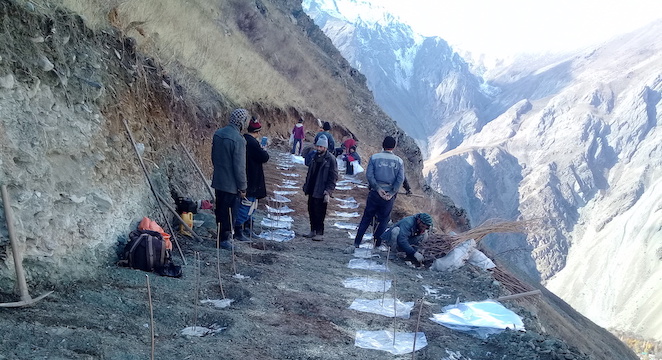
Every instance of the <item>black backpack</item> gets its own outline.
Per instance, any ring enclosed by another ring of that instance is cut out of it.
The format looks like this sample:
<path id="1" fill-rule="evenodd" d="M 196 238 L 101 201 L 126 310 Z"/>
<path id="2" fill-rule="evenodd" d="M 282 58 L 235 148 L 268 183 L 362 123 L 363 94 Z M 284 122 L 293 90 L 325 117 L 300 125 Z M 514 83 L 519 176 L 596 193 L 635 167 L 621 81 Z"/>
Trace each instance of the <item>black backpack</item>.
<path id="1" fill-rule="evenodd" d="M 159 232 L 148 230 L 134 230 L 129 235 L 129 242 L 125 245 L 123 253 L 123 260 L 120 261 L 120 265 L 151 272 L 162 268 L 169 260 L 169 255 L 166 249 L 166 245 L 162 236 Z"/>

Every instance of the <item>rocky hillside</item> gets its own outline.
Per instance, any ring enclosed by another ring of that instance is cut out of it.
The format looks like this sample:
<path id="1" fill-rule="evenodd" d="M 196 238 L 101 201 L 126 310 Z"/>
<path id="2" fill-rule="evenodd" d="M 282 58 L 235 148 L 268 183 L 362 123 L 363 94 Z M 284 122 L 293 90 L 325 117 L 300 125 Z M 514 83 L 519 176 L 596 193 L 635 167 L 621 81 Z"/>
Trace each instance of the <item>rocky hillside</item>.
<path id="1" fill-rule="evenodd" d="M 352 68 L 295 2 L 258 3 L 251 5 L 241 1 L 196 4 L 184 11 L 177 0 L 154 8 L 138 1 L 112 6 L 101 1 L 96 6 L 73 0 L 56 5 L 52 2 L 2 1 L 0 42 L 0 179 L 9 186 L 14 199 L 20 237 L 25 240 L 26 262 L 35 268 L 34 280 L 47 282 L 59 278 L 74 279 L 114 259 L 113 246 L 138 217 L 152 213 L 155 205 L 122 122 L 127 121 L 137 142 L 144 144 L 144 155 L 158 192 L 165 195 L 172 190 L 197 198 L 208 197 L 182 147 L 191 152 L 208 177 L 211 171 L 209 156 L 213 131 L 226 123 L 227 114 L 236 106 L 246 107 L 265 120 L 265 133 L 275 145 L 284 140 L 298 117 L 304 117 L 310 139 L 317 130 L 317 118 L 330 121 L 339 140 L 355 135 L 366 154 L 376 151 L 387 133 L 399 138 L 399 153 L 407 162 L 408 176 L 414 187 L 420 189 L 422 161 L 418 146 L 376 106 L 361 74 Z M 0 278 L 7 285 L 13 277 L 4 255 L 5 266 Z M 7 231 L 2 227 L 0 245 L 8 246 Z M 438 214 L 444 213 L 451 204 L 439 201 Z M 407 206 L 416 207 L 416 198 Z"/>
<path id="2" fill-rule="evenodd" d="M 662 23 L 658 22 L 646 28 L 576 55 L 551 62 L 542 60 L 519 63 L 503 71 L 490 82 L 502 90 L 497 101 L 514 105 L 453 151 L 428 160 L 425 171 L 431 184 L 466 208 L 475 223 L 497 215 L 508 218 L 544 219 L 544 228 L 526 238 L 492 239 L 493 248 L 515 261 L 518 256 L 523 267 L 532 272 L 532 255 L 537 270 L 552 290 L 603 326 L 631 332 L 650 338 L 662 339 L 660 303 L 653 300 L 662 292 L 661 229 L 656 223 L 660 216 L 662 196 L 659 185 L 661 152 L 659 123 L 660 119 L 662 81 L 659 33 Z"/>
<path id="3" fill-rule="evenodd" d="M 434 214 L 440 229 L 466 230 L 468 223 L 448 199 L 422 187 L 422 155 L 415 143 L 374 103 L 364 76 L 347 62 L 295 1 L 138 1 L 111 2 L 82 0 L 40 1 L 0 0 L 0 181 L 8 187 L 29 287 L 34 293 L 56 289 L 52 305 L 44 301 L 34 311 L 3 316 L 0 324 L 12 338 L 3 344 L 3 354 L 13 351 L 17 359 L 57 352 L 62 358 L 116 358 L 119 339 L 135 339 L 146 323 L 136 316 L 144 313 L 142 274 L 115 267 L 117 248 L 144 215 L 167 223 L 150 191 L 125 128 L 126 123 L 136 141 L 144 147 L 143 156 L 154 190 L 169 201 L 171 191 L 198 199 L 209 197 L 185 152 L 190 152 L 208 178 L 211 171 L 209 157 L 212 132 L 226 124 L 227 115 L 234 107 L 244 107 L 260 117 L 274 149 L 282 149 L 293 123 L 302 116 L 311 140 L 319 118 L 332 121 L 336 138 L 356 136 L 365 155 L 375 152 L 386 134 L 395 134 L 399 140 L 398 154 L 406 160 L 407 174 L 416 192 L 427 195 L 423 198 L 400 197 L 395 214 L 400 217 L 423 209 Z M 541 305 L 532 301 L 526 311 L 542 314 L 535 330 L 562 338 L 582 353 L 623 354 L 623 359 L 634 356 L 612 336 L 569 309 L 562 301 L 548 295 Z M 244 308 L 255 320 L 259 326 L 276 326 L 282 323 L 267 316 L 274 304 L 283 304 L 278 310 L 284 320 L 304 313 L 309 329 L 318 329 L 322 316 L 331 328 L 338 311 L 345 310 L 339 300 L 327 314 L 316 306 L 314 286 L 283 276 L 292 283 L 277 286 L 296 288 L 277 299 L 260 297 L 258 309 Z M 184 324 L 180 300 L 187 298 L 182 293 L 196 284 L 181 283 L 175 292 L 163 278 L 157 303 L 163 320 Z M 13 299 L 14 275 L 7 228 L 0 225 L 0 286 L 3 303 Z M 284 255 L 281 270 L 310 279 L 307 273 L 291 268 L 298 262 L 338 254 L 346 239 L 339 237 L 327 250 Z M 309 341 L 310 353 L 283 345 L 283 357 L 300 358 L 320 353 L 318 345 L 341 330 L 335 329 Z M 182 255 L 190 261 L 196 252 L 204 251 L 208 257 L 214 248 L 208 242 L 194 243 L 182 238 Z M 232 325 L 235 321 L 229 316 L 209 311 L 204 320 Z M 466 269 L 469 278 L 480 277 L 483 284 L 501 289 L 488 274 Z M 537 348 L 538 337 L 512 341 L 532 345 L 535 352 L 545 351 L 556 342 Z M 238 297 L 251 301 L 251 284 L 234 288 Z M 238 328 L 228 342 L 242 338 L 242 347 L 255 342 Z M 214 344 L 193 349 L 206 357 L 217 351 Z M 289 302 L 301 285 L 310 298 Z M 268 288 L 258 296 L 273 291 L 270 280 L 259 284 Z M 261 261 L 267 264 L 279 255 L 265 254 Z M 211 290 L 214 276 L 207 271 L 206 286 Z M 476 294 L 476 299 L 497 296 L 498 292 Z M 474 342 L 484 357 L 488 349 L 480 342 Z M 252 262 L 249 250 L 238 257 Z M 40 336 L 33 341 L 24 340 L 36 331 Z M 341 329 L 353 329 L 351 317 Z M 590 328 L 590 337 L 575 336 Z M 166 340 L 176 338 L 177 332 L 168 332 Z M 130 349 L 142 358 L 146 351 Z M 474 292 L 460 287 L 457 294 Z M 0 223 L 6 223 L 4 210 L 0 216 Z M 415 279 L 410 287 L 421 290 Z M 190 355 L 179 351 L 177 359 Z M 187 267 L 189 277 L 196 269 Z M 320 269 L 309 262 L 311 271 Z"/>

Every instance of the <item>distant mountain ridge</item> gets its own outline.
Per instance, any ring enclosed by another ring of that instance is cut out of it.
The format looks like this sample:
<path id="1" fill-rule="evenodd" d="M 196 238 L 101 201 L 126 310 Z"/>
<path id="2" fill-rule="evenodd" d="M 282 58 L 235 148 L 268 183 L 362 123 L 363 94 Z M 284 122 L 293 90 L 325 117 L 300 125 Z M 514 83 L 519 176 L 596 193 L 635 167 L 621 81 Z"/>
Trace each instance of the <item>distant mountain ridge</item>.
<path id="1" fill-rule="evenodd" d="M 482 79 L 472 74 L 467 63 L 442 39 L 437 37 L 424 37 L 414 33 L 410 27 L 402 23 L 382 9 L 365 1 L 343 0 L 307 0 L 302 2 L 305 10 L 323 30 L 350 63 L 368 78 L 368 86 L 373 92 L 377 103 L 397 122 L 399 126 L 415 139 L 425 155 L 428 148 L 428 136 L 441 128 L 450 127 L 449 136 L 443 139 L 445 151 L 458 145 L 465 136 L 473 133 L 472 127 L 482 125 L 483 116 L 475 111 L 484 108 L 488 100 Z"/>
<path id="2" fill-rule="evenodd" d="M 429 157 L 424 170 L 428 183 L 466 209 L 474 226 L 489 218 L 524 219 L 543 219 L 543 227 L 526 236 L 490 236 L 484 242 L 499 256 L 519 265 L 522 270 L 547 282 L 547 286 L 599 324 L 660 340 L 662 334 L 662 304 L 655 300 L 662 296 L 662 229 L 659 225 L 662 214 L 662 134 L 658 126 L 662 111 L 662 57 L 662 21 L 583 52 L 566 55 L 522 58 L 503 68 L 491 70 L 487 83 L 470 72 L 468 64 L 441 39 L 417 37 L 408 27 L 381 15 L 375 23 L 336 17 L 324 12 L 329 7 L 342 10 L 345 3 L 367 4 L 349 0 L 310 1 L 304 1 L 304 7 L 352 64 L 365 74 L 378 102 L 422 147 Z"/>

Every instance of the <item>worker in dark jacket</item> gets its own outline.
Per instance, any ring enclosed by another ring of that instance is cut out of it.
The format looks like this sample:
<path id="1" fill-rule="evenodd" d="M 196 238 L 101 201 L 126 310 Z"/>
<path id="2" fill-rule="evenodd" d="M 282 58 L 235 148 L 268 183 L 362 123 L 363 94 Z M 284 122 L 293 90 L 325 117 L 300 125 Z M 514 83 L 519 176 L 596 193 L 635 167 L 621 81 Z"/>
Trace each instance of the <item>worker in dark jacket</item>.
<path id="1" fill-rule="evenodd" d="M 403 218 L 384 232 L 382 237 L 385 242 L 390 248 L 392 253 L 399 252 L 405 252 L 409 261 L 420 263 L 424 260 L 424 256 L 418 251 L 418 246 L 428 235 L 427 231 L 433 224 L 432 217 L 426 213 L 419 213 L 415 215 Z"/>
<path id="2" fill-rule="evenodd" d="M 316 135 L 314 139 L 314 143 L 316 144 L 321 136 L 325 136 L 327 139 L 328 144 L 327 149 L 329 151 L 333 154 L 335 151 L 335 141 L 332 135 L 330 134 L 331 126 L 329 122 L 324 122 L 322 126 L 322 128 Z"/>
<path id="3" fill-rule="evenodd" d="M 310 233 L 304 236 L 316 241 L 322 241 L 324 232 L 324 222 L 328 203 L 335 187 L 338 175 L 336 159 L 328 150 L 328 139 L 324 136 L 320 136 L 316 143 L 316 153 L 312 156 L 306 157 L 306 163 L 308 170 L 303 190 L 308 197 L 308 208 L 310 220 Z"/>
<path id="4" fill-rule="evenodd" d="M 269 159 L 269 154 L 261 145 L 257 140 L 260 131 L 262 127 L 257 118 L 253 117 L 248 126 L 247 132 L 244 136 L 246 143 L 246 167 L 247 183 L 246 198 L 241 200 L 237 208 L 234 226 L 234 239 L 240 241 L 248 241 L 247 233 L 250 235 L 252 220 L 252 213 L 257 207 L 257 200 L 264 198 L 267 194 L 263 166 Z"/>
<path id="5" fill-rule="evenodd" d="M 213 137 L 211 157 L 214 168 L 212 180 L 212 186 L 215 190 L 216 201 L 215 208 L 216 221 L 220 226 L 220 247 L 228 250 L 232 249 L 231 241 L 232 237 L 231 226 L 233 222 L 231 216 L 232 210 L 236 205 L 239 198 L 245 198 L 247 186 L 246 171 L 246 139 L 240 134 L 250 117 L 249 112 L 245 109 L 235 109 L 230 115 L 228 125 L 216 131 Z"/>

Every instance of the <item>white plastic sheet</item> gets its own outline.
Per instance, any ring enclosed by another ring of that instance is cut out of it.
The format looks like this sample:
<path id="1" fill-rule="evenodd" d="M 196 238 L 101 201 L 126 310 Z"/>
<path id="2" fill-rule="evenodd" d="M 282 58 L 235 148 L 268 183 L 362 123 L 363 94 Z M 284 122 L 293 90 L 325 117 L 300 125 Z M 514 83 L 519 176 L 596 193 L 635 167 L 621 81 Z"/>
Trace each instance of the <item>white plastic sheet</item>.
<path id="1" fill-rule="evenodd" d="M 292 154 L 291 157 L 291 161 L 296 164 L 305 164 L 305 160 L 304 157 Z"/>
<path id="2" fill-rule="evenodd" d="M 390 290 L 392 284 L 391 280 L 378 279 L 365 277 L 355 277 L 351 278 L 348 278 L 343 281 L 343 286 L 346 288 L 351 288 L 363 291 L 370 292 L 384 292 Z"/>
<path id="3" fill-rule="evenodd" d="M 289 177 L 299 177 L 302 176 L 297 173 L 282 173 L 281 171 L 281 175 Z"/>
<path id="4" fill-rule="evenodd" d="M 355 299 L 348 309 L 350 309 L 368 313 L 372 313 L 388 317 L 396 317 L 405 319 L 409 319 L 411 311 L 414 305 L 414 302 L 402 302 L 396 299 L 395 302 L 392 298 L 370 300 L 366 299 Z"/>
<path id="5" fill-rule="evenodd" d="M 480 302 L 469 302 L 450 305 L 446 306 L 442 309 L 444 312 L 440 314 L 433 314 L 431 320 L 451 329 L 468 333 L 483 339 L 487 338 L 489 335 L 501 332 L 507 328 L 515 330 L 525 331 L 524 324 L 519 316 L 496 301 L 487 300 Z"/>
<path id="6" fill-rule="evenodd" d="M 340 202 L 345 203 L 354 203 L 358 202 L 352 197 L 344 198 L 338 197 L 333 198 Z"/>
<path id="7" fill-rule="evenodd" d="M 340 217 L 351 218 L 358 217 L 361 215 L 357 212 L 351 212 L 353 213 L 344 212 L 334 211 L 334 215 Z"/>
<path id="8" fill-rule="evenodd" d="M 390 271 L 386 267 L 386 265 L 371 260 L 359 259 L 351 259 L 349 262 L 348 267 L 354 269 L 361 269 L 374 271 L 381 272 L 385 272 Z"/>
<path id="9" fill-rule="evenodd" d="M 235 300 L 233 299 L 208 299 L 204 300 L 200 300 L 200 303 L 205 304 L 210 304 L 217 308 L 225 308 L 231 305 Z"/>
<path id="10" fill-rule="evenodd" d="M 342 222 L 336 222 L 332 225 L 340 229 L 351 230 L 355 230 L 358 228 L 358 224 Z"/>
<path id="11" fill-rule="evenodd" d="M 275 202 L 282 203 L 288 203 L 292 201 L 288 198 L 282 195 L 276 194 L 274 194 L 274 197 L 271 197 L 270 200 Z"/>
<path id="12" fill-rule="evenodd" d="M 336 186 L 335 190 L 345 191 L 347 190 L 351 190 L 355 187 L 354 186 L 348 185 L 342 185 L 340 186 Z"/>
<path id="13" fill-rule="evenodd" d="M 265 205 L 269 213 L 278 214 L 284 214 L 293 212 L 295 211 L 287 206 L 284 206 L 276 208 L 270 207 L 269 205 Z"/>
<path id="14" fill-rule="evenodd" d="M 365 232 L 362 241 L 368 241 L 368 242 L 372 241 L 373 237 L 374 237 L 372 232 Z M 348 234 L 349 238 L 354 239 L 356 238 L 357 231 L 348 231 Z"/>
<path id="15" fill-rule="evenodd" d="M 267 216 L 268 219 L 271 219 L 276 221 L 289 222 L 291 223 L 295 221 L 294 220 L 291 216 L 287 215 L 283 215 L 268 213 Z"/>
<path id="16" fill-rule="evenodd" d="M 410 333 L 396 332 L 394 337 L 394 331 L 382 330 L 376 331 L 357 331 L 355 338 L 355 346 L 362 348 L 386 351 L 394 355 L 401 355 L 411 353 L 412 350 L 417 351 L 427 346 L 427 340 L 424 333 L 420 332 L 416 333 Z M 414 350 L 414 338 L 416 347 Z"/>
<path id="17" fill-rule="evenodd" d="M 353 254 L 354 257 L 368 259 L 374 257 L 379 257 L 378 253 L 377 255 L 372 253 L 372 249 L 366 248 L 355 248 Z"/>
<path id="18" fill-rule="evenodd" d="M 343 209 L 357 209 L 359 206 L 359 204 L 355 202 L 356 203 L 352 203 L 346 202 L 348 203 L 342 203 L 337 206 Z"/>
<path id="19" fill-rule="evenodd" d="M 228 327 L 220 327 L 214 324 L 210 328 L 198 326 L 189 327 L 185 328 L 181 331 L 181 334 L 187 336 L 193 336 L 202 337 L 208 335 L 212 335 L 220 332 L 226 329 Z"/>
<path id="20" fill-rule="evenodd" d="M 291 230 L 281 229 L 277 229 L 275 230 L 271 230 L 263 231 L 257 236 L 263 239 L 280 242 L 283 242 L 291 240 L 295 237 L 295 233 Z"/>
<path id="21" fill-rule="evenodd" d="M 290 229 L 292 225 L 292 222 L 282 221 L 274 219 L 268 218 L 263 218 L 260 224 L 265 227 L 277 229 Z"/>
<path id="22" fill-rule="evenodd" d="M 282 185 L 278 184 L 276 186 L 280 188 L 289 189 L 299 189 L 300 187 L 295 184 L 286 184 Z"/>
<path id="23" fill-rule="evenodd" d="M 291 191 L 293 190 L 287 191 L 279 190 L 275 190 L 274 193 L 276 195 L 294 195 L 298 193 L 298 191 Z"/>

